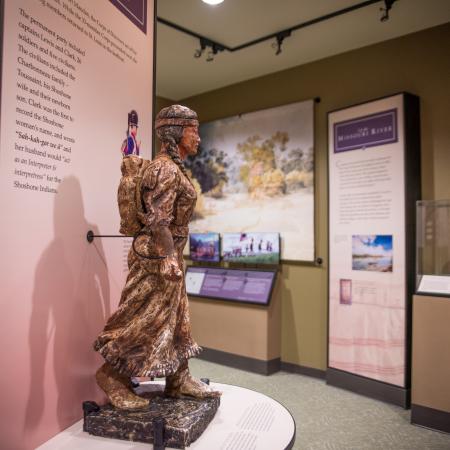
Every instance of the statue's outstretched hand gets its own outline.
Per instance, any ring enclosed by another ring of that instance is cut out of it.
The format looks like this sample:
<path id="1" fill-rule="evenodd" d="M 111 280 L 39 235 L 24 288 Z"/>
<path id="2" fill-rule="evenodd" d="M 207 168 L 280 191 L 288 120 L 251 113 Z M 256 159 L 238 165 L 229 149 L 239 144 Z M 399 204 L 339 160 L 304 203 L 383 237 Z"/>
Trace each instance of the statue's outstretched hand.
<path id="1" fill-rule="evenodd" d="M 163 260 L 162 259 L 161 270 L 162 274 L 165 279 L 172 281 L 176 281 L 182 278 L 183 273 L 179 266 L 177 258 L 174 256 L 169 256 Z"/>

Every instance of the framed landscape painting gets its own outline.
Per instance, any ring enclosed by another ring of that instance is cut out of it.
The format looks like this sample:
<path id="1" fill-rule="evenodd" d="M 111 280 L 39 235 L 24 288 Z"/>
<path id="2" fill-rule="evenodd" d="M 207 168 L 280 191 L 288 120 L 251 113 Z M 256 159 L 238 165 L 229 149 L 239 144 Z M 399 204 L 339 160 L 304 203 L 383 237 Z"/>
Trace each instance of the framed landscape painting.
<path id="1" fill-rule="evenodd" d="M 231 117 L 201 124 L 200 129 L 201 142 L 198 155 L 185 161 L 199 195 L 195 214 L 190 226 L 191 232 L 279 232 L 281 236 L 281 260 L 304 261 L 313 261 L 315 256 L 314 219 L 314 153 L 313 122 L 314 100 L 300 102 Z"/>

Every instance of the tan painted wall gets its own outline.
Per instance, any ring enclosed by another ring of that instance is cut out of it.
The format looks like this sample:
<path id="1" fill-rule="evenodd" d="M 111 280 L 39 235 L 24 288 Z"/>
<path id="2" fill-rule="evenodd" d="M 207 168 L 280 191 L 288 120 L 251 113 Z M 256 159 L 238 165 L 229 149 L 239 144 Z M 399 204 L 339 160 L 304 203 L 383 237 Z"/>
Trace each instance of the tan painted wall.
<path id="1" fill-rule="evenodd" d="M 281 296 L 280 288 L 282 284 L 277 279 L 269 307 L 230 302 L 192 297 L 189 298 L 190 303 L 191 323 L 194 337 L 198 344 L 204 347 L 261 360 L 266 361 L 280 358 L 281 344 L 280 340 L 281 336 Z"/>
<path id="2" fill-rule="evenodd" d="M 450 353 L 447 348 L 450 341 L 450 299 L 430 296 L 423 296 L 415 295 L 413 299 L 413 334 L 412 357 L 412 403 L 418 405 L 450 413 L 450 391 L 448 387 L 450 376 Z"/>
<path id="3" fill-rule="evenodd" d="M 326 369 L 327 339 L 327 238 L 327 112 L 353 104 L 403 91 L 408 91 L 421 97 L 422 175 L 422 191 L 424 199 L 450 198 L 450 60 L 448 56 L 450 48 L 450 23 L 438 27 L 339 55 L 263 77 L 251 80 L 180 101 L 198 112 L 201 121 L 208 121 L 233 115 L 285 104 L 319 96 L 322 102 L 316 105 L 315 123 L 316 177 L 316 211 L 317 255 L 323 257 L 325 262 L 322 268 L 283 264 L 282 269 L 282 361 L 320 369 Z"/>

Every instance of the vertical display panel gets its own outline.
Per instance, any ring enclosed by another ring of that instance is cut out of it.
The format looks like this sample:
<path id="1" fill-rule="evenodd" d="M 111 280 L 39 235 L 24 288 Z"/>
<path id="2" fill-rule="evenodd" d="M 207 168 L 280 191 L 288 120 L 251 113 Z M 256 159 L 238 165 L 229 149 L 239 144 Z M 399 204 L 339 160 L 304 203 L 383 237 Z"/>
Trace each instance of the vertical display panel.
<path id="1" fill-rule="evenodd" d="M 92 350 L 92 343 L 118 302 L 126 274 L 123 269 L 124 239 L 95 239 L 91 245 L 86 240 L 87 230 L 93 230 L 95 234 L 118 234 L 120 220 L 117 203 L 117 188 L 121 176 L 122 144 L 126 138 L 129 111 L 135 109 L 139 117 L 138 139 L 142 156 L 150 158 L 152 141 L 153 51 L 153 0 L 146 1 L 146 30 L 138 26 L 111 1 L 67 0 L 7 0 L 0 3 L 4 7 L 1 99 L 0 198 L 2 249 L 0 272 L 2 315 L 0 322 L 2 341 L 15 344 L 2 348 L 2 386 L 11 386 L 2 395 L 3 420 L 0 426 L 1 441 L 5 448 L 34 448 L 81 417 L 81 401 L 102 399 L 93 375 L 103 360 Z M 19 386 L 10 381 L 17 378 L 23 381 Z"/>
<path id="2" fill-rule="evenodd" d="M 407 162 L 419 157 L 417 140 L 419 129 L 411 130 L 410 110 L 406 108 L 405 97 L 418 108 L 417 98 L 405 93 L 329 113 L 329 342 L 328 367 L 403 388 L 408 386 L 409 356 L 409 297 L 414 266 L 408 257 L 415 237 L 410 232 L 409 208 L 414 211 L 413 198 L 406 192 L 406 185 L 411 194 L 418 192 L 419 177 L 415 178 Z"/>

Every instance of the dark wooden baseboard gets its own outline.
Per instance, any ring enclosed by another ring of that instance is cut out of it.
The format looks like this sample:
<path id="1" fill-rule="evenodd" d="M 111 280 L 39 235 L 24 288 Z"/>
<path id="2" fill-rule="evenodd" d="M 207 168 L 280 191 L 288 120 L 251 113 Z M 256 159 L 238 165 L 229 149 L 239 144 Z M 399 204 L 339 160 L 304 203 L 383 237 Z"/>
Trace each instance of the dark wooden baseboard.
<path id="1" fill-rule="evenodd" d="M 267 361 L 235 354 L 203 347 L 203 352 L 197 357 L 200 359 L 247 371 L 267 375 L 280 371 L 281 362 L 280 358 L 277 358 Z"/>
<path id="2" fill-rule="evenodd" d="M 413 404 L 411 406 L 411 422 L 412 424 L 447 433 L 450 433 L 450 412 L 442 411 L 419 405 Z"/>
<path id="3" fill-rule="evenodd" d="M 410 407 L 410 389 L 403 388 L 367 378 L 332 368 L 328 368 L 326 372 L 326 381 L 329 385 L 345 389 L 365 396 L 403 407 L 406 409 Z"/>
<path id="4" fill-rule="evenodd" d="M 308 367 L 281 361 L 281 370 L 292 373 L 294 373 L 308 376 L 321 379 L 326 379 L 326 373 L 324 370 L 313 368 Z"/>
<path id="5" fill-rule="evenodd" d="M 299 365 L 293 363 L 283 362 L 278 358 L 266 361 L 213 349 L 203 347 L 203 352 L 197 357 L 206 361 L 212 362 L 239 369 L 261 374 L 268 375 L 282 370 L 287 372 L 299 374 L 321 379 L 325 379 L 327 373 L 323 370 Z"/>

